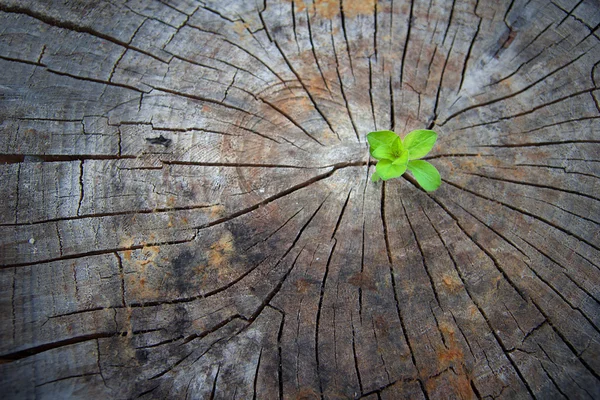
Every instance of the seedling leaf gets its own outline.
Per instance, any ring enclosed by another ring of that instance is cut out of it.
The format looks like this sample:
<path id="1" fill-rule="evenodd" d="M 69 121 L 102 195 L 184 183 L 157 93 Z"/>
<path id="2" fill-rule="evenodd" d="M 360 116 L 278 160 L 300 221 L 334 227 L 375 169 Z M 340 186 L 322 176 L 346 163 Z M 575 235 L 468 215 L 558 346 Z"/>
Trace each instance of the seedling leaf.
<path id="1" fill-rule="evenodd" d="M 395 158 L 392 147 L 387 145 L 381 145 L 371 152 L 371 154 L 375 159 L 380 160 L 385 159 L 392 160 Z"/>
<path id="2" fill-rule="evenodd" d="M 390 146 L 399 136 L 394 133 L 395 132 L 389 131 L 376 131 L 368 134 L 367 137 L 370 152 L 373 157 L 376 158 L 373 154 L 374 151 L 381 146 Z"/>
<path id="3" fill-rule="evenodd" d="M 378 171 L 374 171 L 372 175 L 372 181 L 375 182 L 379 181 L 381 179 L 377 172 Z"/>
<path id="4" fill-rule="evenodd" d="M 372 153 L 373 157 L 379 160 L 386 159 L 393 161 L 398 158 L 402 158 L 406 156 L 408 158 L 408 153 L 405 149 L 400 138 L 401 137 L 396 136 L 396 139 L 389 145 L 381 145 L 375 149 Z"/>
<path id="5" fill-rule="evenodd" d="M 382 180 L 386 180 L 394 178 L 399 177 L 405 172 L 407 168 L 407 162 L 402 163 L 402 161 L 400 158 L 395 161 L 384 159 L 379 161 L 376 166 L 376 172 Z"/>
<path id="6" fill-rule="evenodd" d="M 397 139 L 392 142 L 391 146 L 394 157 L 392 160 L 394 160 L 397 158 L 404 158 L 406 152 L 406 157 L 408 162 L 408 153 L 405 148 L 400 137 L 398 135 Z"/>
<path id="7" fill-rule="evenodd" d="M 394 153 L 395 157 L 393 160 L 393 164 L 395 165 L 406 166 L 409 160 L 409 152 L 405 150 L 400 141 L 400 147 L 395 149 Z"/>
<path id="8" fill-rule="evenodd" d="M 404 147 L 408 150 L 409 154 L 409 160 L 413 160 L 418 159 L 425 156 L 433 147 L 437 139 L 437 135 L 434 131 L 428 130 L 414 130 L 407 135 L 404 139 Z"/>
<path id="9" fill-rule="evenodd" d="M 426 155 L 433 147 L 437 139 L 437 134 L 430 130 L 416 130 L 409 133 L 404 140 L 391 131 L 380 131 L 372 132 L 367 135 L 369 146 L 369 151 L 372 157 L 378 160 L 375 170 L 372 175 L 372 182 L 400 177 L 409 169 L 423 189 L 429 192 L 436 190 L 441 184 L 441 176 L 435 167 L 427 162 L 418 159 Z"/>
<path id="10" fill-rule="evenodd" d="M 408 162 L 408 169 L 411 171 L 415 178 L 422 188 L 428 192 L 431 192 L 437 189 L 441 184 L 441 177 L 437 169 L 431 164 L 425 161 L 421 160 L 414 160 Z"/>

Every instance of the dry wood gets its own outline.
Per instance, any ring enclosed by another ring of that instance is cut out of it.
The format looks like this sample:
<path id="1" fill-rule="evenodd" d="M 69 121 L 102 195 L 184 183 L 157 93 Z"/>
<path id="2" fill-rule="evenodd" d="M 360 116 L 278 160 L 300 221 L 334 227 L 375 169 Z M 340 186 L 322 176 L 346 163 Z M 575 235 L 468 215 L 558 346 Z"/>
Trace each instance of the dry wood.
<path id="1" fill-rule="evenodd" d="M 600 398 L 600 70 L 600 8 L 595 0 L 452 0 L 148 0 L 84 1 L 0 0 L 0 317 L 0 387 L 4 398 L 182 398 L 328 399 L 549 398 Z M 403 134 L 418 127 L 437 130 L 440 140 L 428 158 L 442 173 L 443 185 L 428 195 L 409 178 L 373 183 L 365 135 L 373 130 L 392 129 Z"/>

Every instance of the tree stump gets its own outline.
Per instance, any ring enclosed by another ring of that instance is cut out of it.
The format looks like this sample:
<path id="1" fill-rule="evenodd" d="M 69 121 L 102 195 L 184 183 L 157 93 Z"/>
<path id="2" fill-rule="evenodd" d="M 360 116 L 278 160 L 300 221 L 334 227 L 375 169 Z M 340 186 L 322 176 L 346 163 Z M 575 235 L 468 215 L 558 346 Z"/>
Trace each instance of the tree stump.
<path id="1" fill-rule="evenodd" d="M 430 1 L 420 0 L 147 0 L 86 1 L 0 0 L 1 265 L 0 385 L 4 398 L 193 399 L 213 398 L 276 399 L 600 398 L 600 199 L 599 6 L 595 0 Z M 439 190 L 426 194 L 410 176 L 374 184 L 366 137 L 370 131 L 391 129 L 401 134 L 424 127 L 438 131 L 439 141 L 427 159 L 441 171 L 443 182 Z"/>

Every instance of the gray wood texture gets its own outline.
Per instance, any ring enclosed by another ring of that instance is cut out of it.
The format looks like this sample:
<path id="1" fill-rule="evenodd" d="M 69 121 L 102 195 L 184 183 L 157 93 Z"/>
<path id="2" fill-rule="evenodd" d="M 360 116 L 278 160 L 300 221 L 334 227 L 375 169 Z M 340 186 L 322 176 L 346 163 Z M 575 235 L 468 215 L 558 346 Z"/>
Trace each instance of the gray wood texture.
<path id="1" fill-rule="evenodd" d="M 248 0 L 0 0 L 0 390 L 4 399 L 341 399 L 518 399 L 600 399 L 600 47 L 600 6 L 596 0 Z M 422 127 L 437 130 L 439 142 L 427 159 L 439 169 L 444 180 L 440 190 L 427 195 L 410 176 L 381 183 L 368 180 L 374 168 L 364 137 L 372 130 L 391 129 L 403 134 Z"/>

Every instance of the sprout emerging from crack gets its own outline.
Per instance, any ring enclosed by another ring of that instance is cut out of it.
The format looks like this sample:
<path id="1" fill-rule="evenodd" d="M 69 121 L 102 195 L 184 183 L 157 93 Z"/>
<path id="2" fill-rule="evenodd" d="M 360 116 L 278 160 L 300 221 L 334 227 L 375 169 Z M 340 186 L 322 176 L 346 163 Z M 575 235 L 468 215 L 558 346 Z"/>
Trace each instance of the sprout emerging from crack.
<path id="1" fill-rule="evenodd" d="M 429 153 L 437 140 L 437 134 L 430 130 L 415 130 L 409 133 L 403 140 L 395 133 L 391 131 L 385 130 L 368 133 L 367 138 L 370 147 L 369 151 L 372 157 L 378 160 L 375 171 L 372 176 L 372 181 L 386 180 L 402 176 L 408 169 L 422 188 L 428 192 L 436 190 L 441 184 L 441 177 L 437 169 L 430 163 L 420 159 Z"/>

